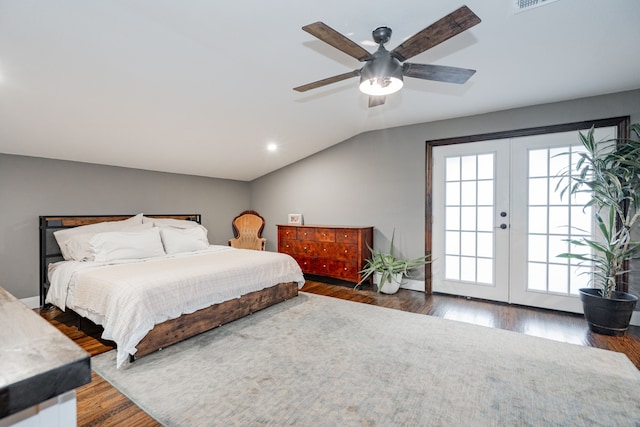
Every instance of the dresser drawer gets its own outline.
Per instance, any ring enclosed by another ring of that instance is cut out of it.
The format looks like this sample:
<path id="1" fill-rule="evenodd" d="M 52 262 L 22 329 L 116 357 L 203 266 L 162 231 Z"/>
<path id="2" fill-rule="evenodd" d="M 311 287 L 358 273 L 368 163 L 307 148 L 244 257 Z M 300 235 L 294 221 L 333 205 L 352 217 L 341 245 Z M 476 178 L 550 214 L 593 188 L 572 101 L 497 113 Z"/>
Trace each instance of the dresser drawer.
<path id="1" fill-rule="evenodd" d="M 314 270 L 313 274 L 323 275 L 340 279 L 351 280 L 357 280 L 358 272 L 354 262 L 336 260 L 332 259 L 316 259 L 317 265 L 312 266 Z"/>
<path id="2" fill-rule="evenodd" d="M 295 240 L 291 241 L 286 241 L 285 246 L 292 252 L 288 252 L 291 254 L 311 256 L 319 256 L 322 250 L 321 245 L 317 242 L 305 240 Z"/>
<path id="3" fill-rule="evenodd" d="M 358 254 L 357 249 L 357 245 L 341 244 L 336 243 L 332 244 L 321 245 L 314 253 L 321 257 L 331 258 L 343 260 L 351 260 L 356 259 Z"/>
<path id="4" fill-rule="evenodd" d="M 289 226 L 279 226 L 278 229 L 278 236 L 279 240 L 295 240 L 297 237 L 297 227 Z"/>
<path id="5" fill-rule="evenodd" d="M 321 242 L 335 242 L 335 229 L 327 228 L 316 228 L 315 231 L 315 240 Z"/>
<path id="6" fill-rule="evenodd" d="M 311 240 L 315 239 L 315 231 L 316 229 L 312 227 L 298 227 L 297 232 L 297 239 L 300 240 Z"/>
<path id="7" fill-rule="evenodd" d="M 335 229 L 335 241 L 343 243 L 354 243 L 354 244 L 358 242 L 358 230 L 352 229 Z"/>
<path id="8" fill-rule="evenodd" d="M 293 255 L 296 253 L 298 241 L 294 240 L 286 240 L 280 239 L 279 243 L 278 244 L 278 251 L 282 253 L 287 253 L 285 254 Z"/>
<path id="9" fill-rule="evenodd" d="M 315 258 L 297 255 L 293 255 L 294 258 L 304 273 L 315 274 L 314 272 L 316 264 L 316 260 Z"/>

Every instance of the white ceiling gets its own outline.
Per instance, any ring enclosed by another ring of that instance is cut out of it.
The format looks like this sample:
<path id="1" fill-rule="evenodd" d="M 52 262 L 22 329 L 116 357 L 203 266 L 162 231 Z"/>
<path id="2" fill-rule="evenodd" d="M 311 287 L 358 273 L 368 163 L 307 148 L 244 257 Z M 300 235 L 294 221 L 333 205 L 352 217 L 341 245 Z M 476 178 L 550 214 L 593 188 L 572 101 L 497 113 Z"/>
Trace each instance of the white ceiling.
<path id="1" fill-rule="evenodd" d="M 357 42 L 371 40 L 371 31 L 379 26 L 390 26 L 394 32 L 387 46 L 389 51 L 408 37 L 461 6 L 462 1 L 386 0 L 286 0 L 225 2 L 209 0 L 0 0 L 0 152 L 249 181 L 365 131 L 457 117 L 511 108 L 640 88 L 640 2 L 636 0 L 560 0 L 514 15 L 514 0 L 467 0 L 466 4 L 483 20 L 479 25 L 409 60 L 474 69 L 478 71 L 464 86 L 406 78 L 403 90 L 388 97 L 386 105 L 367 109 L 367 97 L 359 92 L 357 77 L 305 93 L 293 92 L 293 87 L 360 68 L 362 64 L 301 30 L 301 26 L 320 20 Z M 277 143 L 279 151 L 267 152 L 267 143 Z"/>

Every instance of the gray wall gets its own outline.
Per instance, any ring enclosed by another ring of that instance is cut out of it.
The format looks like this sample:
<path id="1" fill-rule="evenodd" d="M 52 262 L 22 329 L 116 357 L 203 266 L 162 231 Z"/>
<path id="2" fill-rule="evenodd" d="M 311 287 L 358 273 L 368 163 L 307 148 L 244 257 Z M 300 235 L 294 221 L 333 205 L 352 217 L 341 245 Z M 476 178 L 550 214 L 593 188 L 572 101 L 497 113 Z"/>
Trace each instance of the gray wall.
<path id="1" fill-rule="evenodd" d="M 230 222 L 238 212 L 250 208 L 259 211 L 267 221 L 264 235 L 268 239 L 267 250 L 276 250 L 277 237 L 276 224 L 287 222 L 287 213 L 302 213 L 306 223 L 341 225 L 370 225 L 376 227 L 375 239 L 377 248 L 386 248 L 394 227 L 396 231 L 396 248 L 406 257 L 417 257 L 424 251 L 424 202 L 425 140 L 629 115 L 633 122 L 640 122 L 640 90 L 530 107 L 364 133 L 301 161 L 260 178 L 250 183 L 0 154 L 0 284 L 19 298 L 38 296 L 38 216 L 47 214 L 201 213 L 212 243 L 225 244 L 232 233 Z M 634 293 L 640 294 L 640 276 L 636 263 L 632 276 Z"/>
<path id="2" fill-rule="evenodd" d="M 305 223 L 330 224 L 371 225 L 376 227 L 375 247 L 385 249 L 395 227 L 396 246 L 405 256 L 416 257 L 424 252 L 425 190 L 425 141 L 436 139 L 494 132 L 630 115 L 632 123 L 640 121 L 640 90 L 628 92 L 509 110 L 474 116 L 382 130 L 359 135 L 315 155 L 258 179 L 251 183 L 251 207 L 264 215 L 269 225 L 265 231 L 269 250 L 275 250 L 277 241 L 276 223 L 286 223 L 288 213 L 303 213 Z M 632 276 L 634 292 L 640 295 L 640 276 L 636 262 Z"/>
<path id="3" fill-rule="evenodd" d="M 203 225 L 209 230 L 210 243 L 225 244 L 232 235 L 231 221 L 240 212 L 250 207 L 250 184 L 243 182 L 139 170 L 73 162 L 0 154 L 0 285 L 20 299 L 39 295 L 38 242 L 38 216 L 43 215 L 124 214 L 149 213 L 165 214 L 201 213 Z"/>

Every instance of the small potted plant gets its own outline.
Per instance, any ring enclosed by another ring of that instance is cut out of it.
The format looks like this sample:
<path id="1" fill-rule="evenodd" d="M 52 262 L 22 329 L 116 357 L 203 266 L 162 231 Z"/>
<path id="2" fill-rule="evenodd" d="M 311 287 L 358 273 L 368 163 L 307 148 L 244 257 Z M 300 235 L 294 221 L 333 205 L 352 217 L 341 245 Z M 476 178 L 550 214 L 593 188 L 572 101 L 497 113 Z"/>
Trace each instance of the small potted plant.
<path id="1" fill-rule="evenodd" d="M 618 289 L 627 275 L 629 261 L 639 258 L 640 242 L 632 240 L 634 231 L 640 221 L 640 124 L 634 124 L 631 128 L 636 137 L 632 139 L 619 139 L 595 142 L 593 127 L 587 134 L 580 133 L 580 139 L 585 149 L 575 165 L 575 174 L 568 170 L 562 175 L 564 188 L 561 194 L 568 193 L 572 195 L 583 191 L 591 196 L 584 209 L 592 208 L 597 235 L 568 240 L 572 244 L 587 251 L 583 253 L 563 253 L 561 257 L 577 259 L 584 266 L 590 269 L 586 272 L 592 275 L 592 288 L 579 289 L 585 316 L 591 331 L 605 335 L 622 336 L 628 328 L 638 297 Z"/>
<path id="2" fill-rule="evenodd" d="M 395 294 L 400 287 L 403 275 L 409 277 L 411 269 L 430 263 L 429 255 L 422 256 L 414 259 L 408 260 L 401 259 L 395 256 L 393 243 L 394 241 L 395 230 L 394 229 L 388 252 L 376 251 L 369 247 L 371 254 L 371 258 L 365 260 L 364 268 L 360 271 L 362 277 L 356 288 L 373 276 L 373 281 L 377 288 L 377 292 L 381 292 L 387 294 Z"/>

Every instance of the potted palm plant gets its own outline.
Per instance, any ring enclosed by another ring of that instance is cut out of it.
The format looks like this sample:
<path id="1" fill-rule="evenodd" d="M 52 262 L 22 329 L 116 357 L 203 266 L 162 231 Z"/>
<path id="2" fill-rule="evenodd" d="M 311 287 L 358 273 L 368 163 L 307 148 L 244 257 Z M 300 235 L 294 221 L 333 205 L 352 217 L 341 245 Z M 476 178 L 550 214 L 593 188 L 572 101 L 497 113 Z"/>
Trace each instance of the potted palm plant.
<path id="1" fill-rule="evenodd" d="M 395 230 L 394 229 L 388 252 L 376 251 L 369 247 L 371 253 L 371 257 L 365 261 L 364 268 L 359 272 L 362 276 L 360 281 L 354 286 L 356 288 L 373 277 L 373 281 L 377 288 L 377 292 L 381 292 L 387 294 L 395 294 L 398 290 L 401 284 L 403 276 L 410 277 L 410 270 L 431 262 L 429 259 L 430 255 L 427 255 L 408 260 L 402 259 L 397 257 L 394 252 L 394 244 Z"/>
<path id="2" fill-rule="evenodd" d="M 586 251 L 582 253 L 566 253 L 559 256 L 579 260 L 581 265 L 589 267 L 588 274 L 592 274 L 592 288 L 584 288 L 579 290 L 585 316 L 591 331 L 607 335 L 622 336 L 627 331 L 638 297 L 618 289 L 619 285 L 628 286 L 623 280 L 627 277 L 629 261 L 639 258 L 640 242 L 633 240 L 634 231 L 640 220 L 640 124 L 634 124 L 631 128 L 636 138 L 595 141 L 593 127 L 585 134 L 580 132 L 580 139 L 585 149 L 575 164 L 574 174 L 567 170 L 562 177 L 563 189 L 561 194 L 587 192 L 591 197 L 583 208 L 592 209 L 596 230 L 595 237 L 588 236 L 578 239 L 569 239 L 570 243 Z"/>

